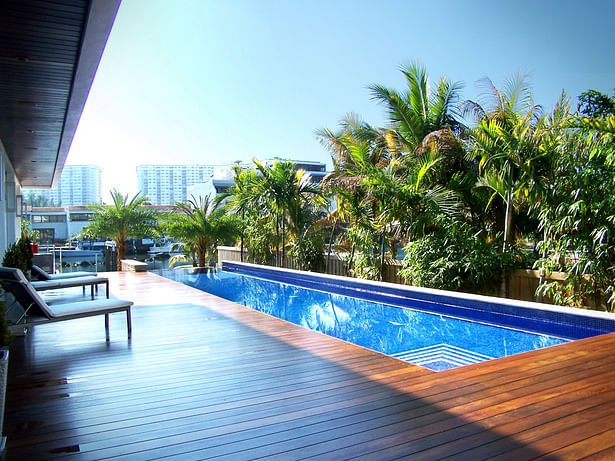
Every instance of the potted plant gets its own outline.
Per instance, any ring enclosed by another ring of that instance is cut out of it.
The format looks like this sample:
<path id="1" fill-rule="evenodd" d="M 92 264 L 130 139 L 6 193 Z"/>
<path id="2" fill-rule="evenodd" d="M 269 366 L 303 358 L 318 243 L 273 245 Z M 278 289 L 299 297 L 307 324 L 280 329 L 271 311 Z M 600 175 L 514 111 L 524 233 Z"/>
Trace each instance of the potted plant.
<path id="1" fill-rule="evenodd" d="M 32 265 L 32 259 L 33 255 L 32 251 L 30 238 L 26 233 L 22 233 L 22 235 L 16 243 L 9 245 L 2 260 L 2 266 L 16 268 L 20 269 L 29 280 L 30 278 L 30 272 Z"/>
<path id="2" fill-rule="evenodd" d="M 32 253 L 38 253 L 38 243 L 40 235 L 39 231 L 31 228 L 31 222 L 24 220 L 22 220 L 21 231 L 21 235 L 26 238 L 30 240 L 30 244 Z"/>

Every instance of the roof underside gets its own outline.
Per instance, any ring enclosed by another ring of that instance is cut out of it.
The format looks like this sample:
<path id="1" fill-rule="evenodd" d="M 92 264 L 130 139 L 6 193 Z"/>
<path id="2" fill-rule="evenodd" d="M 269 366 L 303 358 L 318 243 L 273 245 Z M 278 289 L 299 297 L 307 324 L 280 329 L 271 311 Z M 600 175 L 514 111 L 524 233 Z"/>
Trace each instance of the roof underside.
<path id="1" fill-rule="evenodd" d="M 59 178 L 90 88 L 121 0 L 21 0 L 11 1 L 3 0 L 0 4 L 0 138 L 22 187 L 52 188 Z"/>

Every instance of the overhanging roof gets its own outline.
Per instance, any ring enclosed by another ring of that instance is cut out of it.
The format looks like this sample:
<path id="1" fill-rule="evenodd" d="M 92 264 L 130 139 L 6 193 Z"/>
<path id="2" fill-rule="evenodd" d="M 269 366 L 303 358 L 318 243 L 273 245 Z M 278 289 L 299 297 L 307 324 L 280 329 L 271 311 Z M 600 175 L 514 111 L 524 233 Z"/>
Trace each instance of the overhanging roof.
<path id="1" fill-rule="evenodd" d="M 92 82 L 121 0 L 1 0 L 0 5 L 0 139 L 13 166 L 21 187 L 52 188 L 59 179 Z"/>

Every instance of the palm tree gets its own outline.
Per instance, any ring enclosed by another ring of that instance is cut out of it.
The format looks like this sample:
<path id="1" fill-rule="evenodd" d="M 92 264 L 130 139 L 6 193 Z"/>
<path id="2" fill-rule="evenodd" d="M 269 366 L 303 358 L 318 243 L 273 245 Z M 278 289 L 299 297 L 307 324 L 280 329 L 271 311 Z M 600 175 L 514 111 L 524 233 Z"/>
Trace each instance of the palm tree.
<path id="1" fill-rule="evenodd" d="M 288 161 L 282 162 L 275 161 L 273 167 L 269 168 L 255 159 L 254 162 L 259 174 L 254 180 L 250 192 L 253 202 L 258 204 L 264 209 L 268 210 L 275 220 L 276 236 L 276 242 L 281 236 L 281 265 L 285 265 L 285 251 L 287 239 L 287 227 L 291 225 L 291 231 L 295 231 L 294 237 L 298 238 L 297 231 L 301 226 L 298 221 L 301 215 L 300 210 L 309 198 L 319 194 L 318 188 L 311 184 L 308 177 L 303 170 L 296 170 L 296 164 Z"/>
<path id="2" fill-rule="evenodd" d="M 546 153 L 540 147 L 542 132 L 541 127 L 545 123 L 541 115 L 541 107 L 533 104 L 532 95 L 525 75 L 518 74 L 508 80 L 503 89 L 499 89 L 488 79 L 483 80 L 487 88 L 486 96 L 490 103 L 486 108 L 473 101 L 464 101 L 463 106 L 464 113 L 474 115 L 478 124 L 471 132 L 473 148 L 469 156 L 481 160 L 479 165 L 481 176 L 477 185 L 492 189 L 493 193 L 487 207 L 497 195 L 502 198 L 505 206 L 503 246 L 504 250 L 511 239 L 511 229 L 514 200 L 527 196 L 536 183 L 536 174 Z"/>
<path id="3" fill-rule="evenodd" d="M 244 257 L 244 243 L 246 227 L 246 216 L 251 216 L 256 210 L 257 197 L 252 192 L 252 187 L 257 177 L 255 169 L 245 169 L 237 165 L 233 167 L 234 179 L 234 186 L 225 193 L 221 195 L 221 199 L 227 199 L 227 207 L 234 212 L 241 216 L 241 252 L 240 259 L 243 263 Z"/>
<path id="4" fill-rule="evenodd" d="M 399 138 L 407 151 L 431 147 L 436 148 L 440 151 L 458 151 L 462 148 L 455 137 L 463 130 L 463 126 L 458 119 L 457 100 L 462 87 L 459 82 L 451 82 L 442 77 L 435 88 L 430 85 L 426 68 L 417 64 L 412 64 L 401 67 L 400 71 L 404 74 L 408 86 L 407 90 L 401 92 L 379 85 L 370 85 L 373 98 L 386 106 L 391 126 L 399 134 Z"/>
<path id="5" fill-rule="evenodd" d="M 226 215 L 224 211 L 220 206 L 220 201 L 212 200 L 209 196 L 197 198 L 193 197 L 186 202 L 176 204 L 180 213 L 174 213 L 167 217 L 163 225 L 165 232 L 169 236 L 179 240 L 196 253 L 199 267 L 204 267 L 207 259 L 212 257 L 218 245 L 233 243 L 238 233 L 238 223 L 232 216 Z"/>
<path id="6" fill-rule="evenodd" d="M 358 255 L 362 265 L 367 269 L 366 275 L 380 271 L 373 264 L 383 266 L 386 239 L 391 247 L 394 240 L 406 239 L 426 228 L 426 223 L 438 213 L 428 213 L 429 210 L 448 213 L 456 211 L 456 203 L 451 193 L 441 186 L 433 185 L 428 180 L 443 159 L 435 148 L 416 148 L 411 156 L 403 151 L 409 147 L 408 142 L 400 141 L 400 134 L 394 129 L 380 129 L 372 127 L 352 114 L 342 121 L 340 130 L 335 133 L 325 128 L 316 132 L 322 144 L 331 152 L 335 171 L 325 178 L 323 187 L 337 197 L 337 216 L 349 219 L 349 236 L 353 242 L 351 249 L 351 260 L 354 256 L 356 245 L 360 246 Z M 374 254 L 379 254 L 379 264 L 375 261 Z"/>
<path id="7" fill-rule="evenodd" d="M 147 238 L 154 237 L 156 233 L 158 218 L 155 211 L 146 209 L 142 206 L 149 200 L 139 192 L 129 200 L 128 194 L 124 195 L 115 189 L 111 191 L 113 205 L 92 205 L 91 207 L 95 212 L 93 221 L 82 230 L 86 234 L 100 238 L 110 238 L 115 241 L 117 252 L 117 268 L 121 271 L 121 261 L 125 256 L 127 238 Z"/>

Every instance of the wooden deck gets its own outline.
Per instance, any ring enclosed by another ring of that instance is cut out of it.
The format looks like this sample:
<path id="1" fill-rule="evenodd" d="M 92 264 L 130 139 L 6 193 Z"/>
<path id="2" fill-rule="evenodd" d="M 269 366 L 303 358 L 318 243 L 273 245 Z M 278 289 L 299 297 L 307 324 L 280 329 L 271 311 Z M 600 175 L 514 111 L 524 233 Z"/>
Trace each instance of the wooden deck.
<path id="1" fill-rule="evenodd" d="M 111 342 L 105 342 L 104 316 L 39 326 L 12 344 L 5 425 L 8 442 L 7 460 L 69 459 L 82 460 L 119 459 L 197 460 L 209 458 L 235 460 L 263 458 L 292 460 L 312 457 L 327 459 L 490 459 L 615 459 L 615 334 L 607 335 L 439 373 L 435 373 L 261 314 L 149 273 L 111 273 L 111 291 L 117 297 L 135 300 L 132 341 L 127 339 L 124 315 L 111 315 Z"/>

